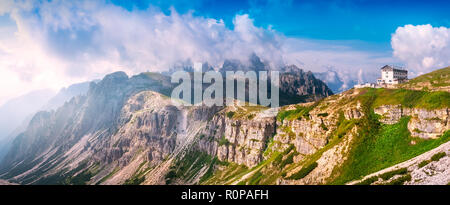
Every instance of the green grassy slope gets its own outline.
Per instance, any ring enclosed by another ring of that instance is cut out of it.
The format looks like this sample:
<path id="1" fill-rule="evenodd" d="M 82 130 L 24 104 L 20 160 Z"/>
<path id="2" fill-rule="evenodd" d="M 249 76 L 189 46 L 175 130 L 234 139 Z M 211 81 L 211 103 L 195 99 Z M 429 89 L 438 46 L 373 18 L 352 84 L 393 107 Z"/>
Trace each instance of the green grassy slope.
<path id="1" fill-rule="evenodd" d="M 450 67 L 446 67 L 446 68 L 439 69 L 429 73 L 422 75 L 410 80 L 409 82 L 399 85 L 399 87 L 404 88 L 411 88 L 429 90 L 435 90 L 435 88 L 443 87 L 447 87 L 450 86 Z"/>
<path id="2" fill-rule="evenodd" d="M 410 117 L 404 117 L 398 123 L 391 125 L 380 124 L 378 120 L 379 116 L 373 112 L 373 108 L 383 104 L 401 104 L 406 107 L 415 107 L 435 109 L 436 108 L 449 107 L 449 100 L 433 100 L 437 96 L 437 98 L 449 99 L 449 93 L 443 92 L 428 92 L 407 90 L 367 89 L 358 99 L 363 102 L 365 117 L 361 119 L 359 123 L 360 130 L 359 135 L 352 144 L 352 148 L 349 153 L 348 158 L 343 165 L 334 171 L 339 173 L 337 178 L 332 181 L 332 184 L 343 184 L 349 181 L 361 178 L 366 175 L 394 165 L 412 158 L 436 147 L 450 140 L 450 135 L 449 130 L 439 138 L 426 140 L 412 137 L 407 127 Z"/>

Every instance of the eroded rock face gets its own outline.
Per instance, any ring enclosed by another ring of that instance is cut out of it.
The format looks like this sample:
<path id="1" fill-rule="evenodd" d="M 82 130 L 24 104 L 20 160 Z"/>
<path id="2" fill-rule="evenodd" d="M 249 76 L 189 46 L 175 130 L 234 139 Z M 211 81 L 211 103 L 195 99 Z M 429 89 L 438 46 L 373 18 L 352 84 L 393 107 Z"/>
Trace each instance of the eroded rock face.
<path id="1" fill-rule="evenodd" d="M 263 160 L 262 154 L 267 146 L 267 140 L 274 135 L 275 131 L 276 121 L 275 117 L 256 116 L 254 119 L 237 119 L 226 117 L 224 113 L 212 117 L 213 118 L 206 128 L 201 134 L 198 145 L 199 149 L 204 151 L 211 155 L 217 156 L 219 160 L 233 162 L 239 164 L 243 164 L 249 167 L 254 167 Z"/>
<path id="2" fill-rule="evenodd" d="M 397 123 L 400 119 L 400 118 L 404 116 L 403 111 L 403 109 L 401 105 L 384 105 L 374 109 L 374 112 L 377 114 L 382 116 L 380 120 L 379 118 L 379 121 L 385 124 L 393 124 Z"/>
<path id="3" fill-rule="evenodd" d="M 402 117 L 407 116 L 412 116 L 408 124 L 408 129 L 411 133 L 412 136 L 426 139 L 431 138 L 436 138 L 444 133 L 445 131 L 450 129 L 450 126 L 448 122 L 449 116 L 449 112 L 448 108 L 429 110 L 421 108 L 405 108 L 400 105 L 385 105 L 374 109 L 374 112 L 382 116 L 380 122 L 387 124 L 394 124 L 398 122 Z"/>
<path id="4" fill-rule="evenodd" d="M 364 114 L 361 107 L 361 103 L 359 101 L 356 105 L 356 107 L 351 107 L 344 109 L 344 116 L 347 120 L 354 119 L 359 119 L 363 117 L 364 115 Z"/>
<path id="5" fill-rule="evenodd" d="M 282 143 L 275 145 L 275 149 L 280 148 L 285 148 L 292 144 L 294 145 L 298 153 L 305 155 L 313 154 L 319 149 L 326 145 L 327 141 L 328 132 L 325 128 L 329 122 L 318 117 L 313 116 L 309 119 L 302 118 L 301 120 L 284 120 L 280 127 L 277 129 L 277 133 L 274 138 L 274 142 L 275 141 Z"/>
<path id="6" fill-rule="evenodd" d="M 177 134 L 177 119 L 180 114 L 180 110 L 169 103 L 170 100 L 152 92 L 142 92 L 129 99 L 125 106 L 122 108 L 120 121 L 124 122 L 127 121 L 116 134 L 112 137 L 110 149 L 120 148 L 125 153 L 129 152 L 131 156 L 135 154 L 139 151 L 144 153 L 146 160 L 154 164 L 159 163 L 171 153 L 175 147 Z M 120 164 L 123 165 L 129 163 L 128 159 L 124 158 Z M 117 157 L 122 157 L 123 153 L 117 155 Z M 113 161 L 118 159 L 111 157 Z"/>

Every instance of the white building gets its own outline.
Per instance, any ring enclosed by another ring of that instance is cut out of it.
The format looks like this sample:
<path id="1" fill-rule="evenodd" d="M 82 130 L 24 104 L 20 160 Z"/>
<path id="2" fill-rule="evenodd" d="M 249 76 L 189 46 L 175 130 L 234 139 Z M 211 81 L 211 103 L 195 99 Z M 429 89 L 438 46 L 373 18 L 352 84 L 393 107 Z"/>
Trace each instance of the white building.
<path id="1" fill-rule="evenodd" d="M 373 83 L 366 83 L 364 84 L 358 84 L 353 86 L 356 88 L 364 88 L 368 87 L 373 88 L 379 88 L 379 86 L 377 84 Z"/>
<path id="2" fill-rule="evenodd" d="M 407 81 L 408 80 L 407 75 L 408 71 L 398 67 L 386 65 L 385 66 L 381 68 L 381 78 L 377 79 L 377 84 L 381 86 L 384 85 L 389 85 L 402 83 Z"/>

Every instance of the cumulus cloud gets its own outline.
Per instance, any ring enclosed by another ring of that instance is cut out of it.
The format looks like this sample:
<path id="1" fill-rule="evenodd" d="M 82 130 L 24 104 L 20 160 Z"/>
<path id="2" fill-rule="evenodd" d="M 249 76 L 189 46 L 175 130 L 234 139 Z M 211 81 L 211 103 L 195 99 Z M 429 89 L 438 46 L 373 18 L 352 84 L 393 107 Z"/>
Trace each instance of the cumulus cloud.
<path id="1" fill-rule="evenodd" d="M 131 74 L 146 71 L 160 71 L 169 69 L 173 65 L 189 62 L 207 62 L 211 65 L 218 66 L 226 59 L 234 59 L 245 60 L 253 53 L 273 63 L 281 63 L 280 42 L 282 36 L 270 29 L 256 27 L 250 17 L 246 14 L 235 16 L 232 28 L 224 24 L 223 20 L 197 17 L 191 13 L 179 14 L 173 8 L 168 16 L 157 8 L 151 7 L 146 10 L 126 10 L 121 7 L 99 1 L 15 1 L 5 0 L 0 6 L 0 15 L 8 15 L 16 26 L 11 28 L 1 27 L 12 36 L 0 36 L 0 67 L 1 71 L 0 86 L 12 88 L 0 94 L 0 102 L 9 96 L 40 88 L 57 88 L 78 81 L 99 78 L 108 73 L 121 70 Z"/>
<path id="2" fill-rule="evenodd" d="M 66 1 L 56 0 L 50 1 L 4 0 L 0 5 L 0 14 L 9 16 L 14 26 L 8 27 L 1 25 L 0 41 L 0 87 L 5 88 L 0 93 L 0 104 L 9 98 L 21 95 L 32 90 L 48 88 L 58 89 L 76 82 L 102 78 L 105 74 L 120 70 L 132 74 L 147 71 L 164 71 L 176 65 L 191 64 L 195 62 L 206 62 L 213 66 L 220 66 L 225 59 L 238 59 L 245 63 L 250 55 L 254 53 L 267 62 L 274 68 L 286 64 L 293 64 L 314 72 L 326 71 L 332 68 L 349 81 L 358 78 L 358 71 L 362 69 L 365 79 L 376 79 L 379 67 L 386 62 L 391 62 L 392 58 L 384 54 L 356 50 L 346 46 L 325 42 L 288 38 L 274 30 L 256 26 L 248 14 L 235 15 L 232 25 L 225 25 L 223 20 L 196 16 L 191 12 L 181 14 L 173 9 L 167 14 L 154 6 L 144 10 L 130 10 L 102 1 Z M 425 60 L 427 64 L 435 64 L 436 58 Z"/>
<path id="3" fill-rule="evenodd" d="M 298 39 L 294 38 L 290 38 L 285 41 L 285 45 L 283 47 L 283 58 L 286 63 L 300 65 L 300 67 L 316 72 L 336 72 L 339 78 L 343 83 L 342 88 L 343 90 L 351 88 L 356 82 L 375 82 L 377 78 L 379 78 L 381 67 L 387 64 L 396 64 L 400 63 L 398 60 L 393 58 L 389 52 L 373 51 L 369 51 L 354 49 L 353 47 L 359 46 L 361 42 L 310 40 Z M 369 44 L 365 44 L 362 46 L 369 48 L 374 45 Z"/>
<path id="4" fill-rule="evenodd" d="M 448 66 L 450 65 L 450 28 L 442 27 L 433 27 L 428 24 L 426 25 L 407 25 L 397 28 L 396 32 L 392 36 L 391 43 L 393 51 L 393 55 L 397 58 L 406 63 L 407 67 L 417 75 L 429 72 L 436 69 Z"/>

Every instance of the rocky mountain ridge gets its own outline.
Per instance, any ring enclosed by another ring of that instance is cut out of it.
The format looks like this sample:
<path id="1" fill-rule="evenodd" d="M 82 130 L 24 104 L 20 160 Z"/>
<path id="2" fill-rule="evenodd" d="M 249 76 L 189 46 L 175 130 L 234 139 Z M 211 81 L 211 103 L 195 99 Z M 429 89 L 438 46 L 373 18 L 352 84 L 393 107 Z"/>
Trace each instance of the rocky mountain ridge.
<path id="1" fill-rule="evenodd" d="M 17 137 L 7 158 L 0 166 L 0 178 L 23 184 L 343 184 L 408 159 L 435 148 L 448 141 L 448 106 L 449 92 L 431 92 L 396 89 L 354 89 L 313 102 L 289 105 L 279 108 L 271 108 L 245 103 L 225 107 L 187 106 L 175 106 L 167 96 L 173 85 L 162 75 L 147 73 L 128 78 L 125 73 L 119 72 L 106 76 L 101 82 L 92 84 L 87 95 L 74 98 L 59 109 L 49 112 L 41 112 L 34 116 L 27 130 Z M 398 97 L 393 100 L 391 96 L 411 96 L 405 99 Z"/>

